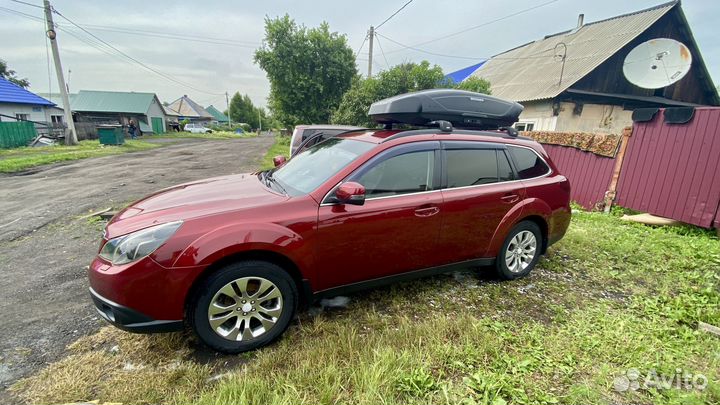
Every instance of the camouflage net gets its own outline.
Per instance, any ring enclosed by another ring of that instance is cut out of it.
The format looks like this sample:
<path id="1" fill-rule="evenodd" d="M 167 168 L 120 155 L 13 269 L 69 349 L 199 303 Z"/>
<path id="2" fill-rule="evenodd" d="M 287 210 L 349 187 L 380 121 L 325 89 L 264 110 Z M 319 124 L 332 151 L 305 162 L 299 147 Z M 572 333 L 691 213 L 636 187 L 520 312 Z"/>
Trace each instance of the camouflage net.
<path id="1" fill-rule="evenodd" d="M 531 138 L 542 144 L 547 144 L 565 146 L 571 147 L 596 154 L 602 156 L 614 158 L 623 135 L 616 134 L 588 133 L 580 132 L 561 132 L 539 131 L 522 131 L 521 135 Z"/>

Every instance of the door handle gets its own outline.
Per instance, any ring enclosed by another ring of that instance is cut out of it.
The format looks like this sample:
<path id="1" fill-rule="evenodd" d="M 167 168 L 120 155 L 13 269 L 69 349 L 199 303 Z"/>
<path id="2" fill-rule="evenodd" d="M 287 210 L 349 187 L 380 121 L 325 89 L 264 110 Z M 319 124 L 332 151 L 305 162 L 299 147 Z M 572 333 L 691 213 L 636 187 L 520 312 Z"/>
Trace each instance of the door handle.
<path id="1" fill-rule="evenodd" d="M 516 194 L 509 193 L 511 194 L 507 194 L 501 197 L 501 201 L 502 200 L 507 203 L 513 203 L 519 200 L 519 196 Z"/>
<path id="2" fill-rule="evenodd" d="M 415 216 L 420 217 L 429 217 L 439 213 L 440 210 L 439 207 L 425 207 L 423 208 L 419 208 L 415 210 Z"/>

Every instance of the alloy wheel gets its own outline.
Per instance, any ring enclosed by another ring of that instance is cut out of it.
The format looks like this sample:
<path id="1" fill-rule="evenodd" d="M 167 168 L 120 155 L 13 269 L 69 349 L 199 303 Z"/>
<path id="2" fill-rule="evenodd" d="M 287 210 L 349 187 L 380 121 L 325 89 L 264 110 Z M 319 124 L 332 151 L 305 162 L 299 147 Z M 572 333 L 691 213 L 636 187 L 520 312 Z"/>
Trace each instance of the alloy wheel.
<path id="1" fill-rule="evenodd" d="M 513 273 L 520 273 L 528 267 L 535 257 L 537 246 L 537 240 L 535 236 L 531 231 L 523 230 L 514 236 L 508 245 L 505 257 L 507 268 Z"/>
<path id="2" fill-rule="evenodd" d="M 248 341 L 262 336 L 275 326 L 283 310 L 283 298 L 280 290 L 273 282 L 261 277 L 244 277 L 229 282 L 213 296 L 208 309 L 208 320 L 213 331 L 220 336 L 231 341 Z"/>

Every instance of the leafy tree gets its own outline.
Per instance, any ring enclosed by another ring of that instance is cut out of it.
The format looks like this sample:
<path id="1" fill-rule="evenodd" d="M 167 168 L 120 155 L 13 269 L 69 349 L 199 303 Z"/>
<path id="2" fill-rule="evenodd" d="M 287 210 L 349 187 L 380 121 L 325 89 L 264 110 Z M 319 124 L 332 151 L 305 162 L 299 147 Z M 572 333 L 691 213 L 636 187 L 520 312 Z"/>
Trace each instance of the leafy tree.
<path id="1" fill-rule="evenodd" d="M 5 79 L 23 88 L 27 88 L 30 84 L 27 78 L 21 79 L 16 77 L 16 72 L 8 68 L 7 64 L 4 60 L 0 59 L 0 77 Z"/>
<path id="2" fill-rule="evenodd" d="M 454 85 L 454 87 L 458 89 L 476 92 L 486 94 L 491 94 L 490 86 L 490 82 L 485 79 L 475 76 L 470 76 L 461 82 Z"/>
<path id="3" fill-rule="evenodd" d="M 328 122 L 331 114 L 338 106 L 345 92 L 350 88 L 353 78 L 357 74 L 353 50 L 348 46 L 346 36 L 330 31 L 328 23 L 322 23 L 318 28 L 307 28 L 302 25 L 298 25 L 288 16 L 273 19 L 265 18 L 265 39 L 262 47 L 255 52 L 254 59 L 267 74 L 270 84 L 269 108 L 275 118 L 286 125 L 321 123 Z"/>
<path id="4" fill-rule="evenodd" d="M 256 107 L 254 105 L 248 95 L 242 95 L 237 91 L 230 100 L 229 112 L 229 116 L 233 122 L 240 123 L 247 123 L 252 128 L 259 128 L 259 118 L 258 114 L 262 115 L 264 112 Z"/>
<path id="5" fill-rule="evenodd" d="M 447 81 L 441 68 L 437 65 L 431 66 L 427 60 L 420 63 L 406 63 L 398 65 L 371 78 L 364 78 L 356 77 L 350 89 L 344 96 L 339 106 L 333 114 L 331 119 L 332 123 L 372 127 L 377 126 L 367 115 L 370 106 L 373 102 L 400 94 L 409 92 L 435 88 L 442 88 L 453 87 L 488 94 L 490 93 L 490 83 L 484 79 L 476 78 L 470 78 L 458 84 Z"/>

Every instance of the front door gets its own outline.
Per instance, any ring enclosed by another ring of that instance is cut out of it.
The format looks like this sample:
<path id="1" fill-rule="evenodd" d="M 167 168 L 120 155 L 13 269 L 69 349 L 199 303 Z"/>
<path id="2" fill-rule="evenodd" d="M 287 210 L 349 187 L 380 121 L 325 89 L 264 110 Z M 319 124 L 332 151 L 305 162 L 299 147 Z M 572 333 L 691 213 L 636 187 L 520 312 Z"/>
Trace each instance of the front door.
<path id="1" fill-rule="evenodd" d="M 153 131 L 156 134 L 160 134 L 164 132 L 165 132 L 163 126 L 163 122 L 162 118 L 156 117 L 152 117 L 151 119 L 151 123 Z"/>
<path id="2" fill-rule="evenodd" d="M 346 180 L 361 183 L 366 189 L 366 200 L 364 205 L 322 204 L 319 209 L 318 233 L 319 239 L 317 255 L 319 282 L 315 289 L 320 290 L 393 275 L 438 264 L 435 249 L 439 235 L 442 198 L 439 188 L 439 142 L 433 141 L 402 145 L 391 149 L 370 160 Z"/>

